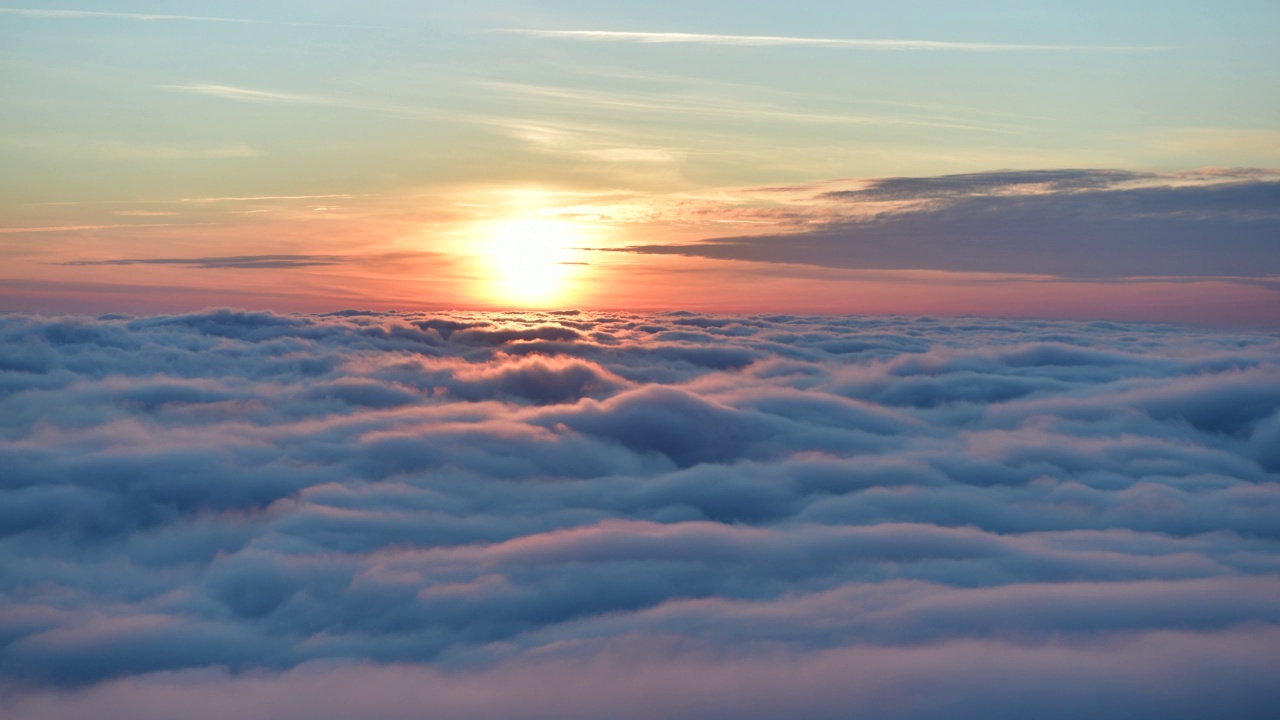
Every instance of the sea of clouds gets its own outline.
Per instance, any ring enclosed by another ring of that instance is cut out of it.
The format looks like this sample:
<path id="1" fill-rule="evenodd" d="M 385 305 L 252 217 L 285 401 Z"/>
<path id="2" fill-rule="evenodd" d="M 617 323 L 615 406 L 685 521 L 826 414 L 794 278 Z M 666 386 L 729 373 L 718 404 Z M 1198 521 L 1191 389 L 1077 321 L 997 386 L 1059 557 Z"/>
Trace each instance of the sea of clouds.
<path id="1" fill-rule="evenodd" d="M 0 317 L 0 700 L 5 718 L 774 718 L 1274 717 L 1280 691 L 1280 333 L 1199 330 L 1161 325 L 947 318 L 717 317 L 684 313 L 429 314 L 349 312 L 312 316 L 219 310 L 148 317 Z"/>

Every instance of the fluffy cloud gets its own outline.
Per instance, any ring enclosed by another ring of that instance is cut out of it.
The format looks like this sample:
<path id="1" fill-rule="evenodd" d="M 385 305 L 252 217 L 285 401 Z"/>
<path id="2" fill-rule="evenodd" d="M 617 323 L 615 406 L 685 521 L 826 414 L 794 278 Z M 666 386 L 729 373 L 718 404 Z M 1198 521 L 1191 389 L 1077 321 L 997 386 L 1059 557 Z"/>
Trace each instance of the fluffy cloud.
<path id="1" fill-rule="evenodd" d="M 725 317 L 586 313 L 428 315 L 348 311 L 319 317 L 219 310 L 171 317 L 0 317 L 0 691 L 14 718 L 105 717 L 219 716 L 376 717 L 848 717 L 1202 716 L 1265 717 L 1280 699 L 1268 672 L 1280 655 L 1280 337 L 1149 325 L 922 318 Z"/>

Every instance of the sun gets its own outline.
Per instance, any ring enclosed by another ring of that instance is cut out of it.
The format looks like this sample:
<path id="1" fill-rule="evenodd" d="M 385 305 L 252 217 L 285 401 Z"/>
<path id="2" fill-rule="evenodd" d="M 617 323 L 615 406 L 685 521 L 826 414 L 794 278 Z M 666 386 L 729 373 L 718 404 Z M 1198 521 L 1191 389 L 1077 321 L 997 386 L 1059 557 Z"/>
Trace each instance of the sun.
<path id="1" fill-rule="evenodd" d="M 584 264 L 575 260 L 580 252 L 582 231 L 574 223 L 552 218 L 535 217 L 498 221 L 486 224 L 480 231 L 480 259 L 487 285 L 483 294 L 497 304 L 525 307 L 550 307 L 563 305 L 572 298 L 574 287 Z"/>

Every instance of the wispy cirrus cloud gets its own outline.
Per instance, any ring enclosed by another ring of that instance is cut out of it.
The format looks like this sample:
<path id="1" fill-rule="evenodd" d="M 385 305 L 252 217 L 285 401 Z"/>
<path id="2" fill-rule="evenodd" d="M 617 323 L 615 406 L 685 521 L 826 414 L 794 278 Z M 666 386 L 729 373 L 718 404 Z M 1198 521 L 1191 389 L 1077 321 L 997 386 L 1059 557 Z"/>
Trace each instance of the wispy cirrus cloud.
<path id="1" fill-rule="evenodd" d="M 184 204 L 188 203 L 203 204 L 238 202 L 255 202 L 303 200 L 366 197 L 348 194 L 317 194 L 315 195 L 283 195 L 194 197 L 171 199 L 139 199 L 88 201 L 59 201 L 35 203 L 28 204 L 34 206 L 70 206 L 93 205 L 132 204 L 139 203 L 162 204 Z"/>
<path id="2" fill-rule="evenodd" d="M 214 97 L 238 102 L 288 104 L 319 106 L 382 113 L 403 117 L 436 119 L 457 117 L 458 113 L 432 108 L 395 104 L 361 99 L 291 93 L 218 84 L 190 84 L 186 85 L 163 85 L 158 87 L 163 90 Z"/>
<path id="3" fill-rule="evenodd" d="M 71 19 L 94 18 L 112 18 L 151 22 L 156 21 L 215 22 L 221 23 L 254 24 L 268 22 L 245 19 L 219 17 L 178 15 L 143 13 L 132 13 L 74 10 L 10 8 L 0 8 L 0 14 L 39 18 L 62 18 Z"/>
<path id="4" fill-rule="evenodd" d="M 546 30 L 502 28 L 496 31 L 540 38 L 578 40 L 600 42 L 625 42 L 647 44 L 700 44 L 746 46 L 803 46 L 892 51 L 950 51 L 975 52 L 1062 51 L 1143 51 L 1168 49 L 1163 47 L 1037 44 L 986 43 L 904 39 L 824 38 L 760 35 L 739 35 L 673 32 L 649 32 L 590 30 Z"/>
<path id="5" fill-rule="evenodd" d="M 95 18 L 116 19 L 143 22 L 188 22 L 311 27 L 374 27 L 363 25 L 346 25 L 319 23 L 208 16 L 96 11 L 55 9 L 0 8 L 0 14 L 36 18 L 61 19 L 90 19 Z"/>
<path id="6" fill-rule="evenodd" d="M 217 84 L 193 84 L 189 85 L 173 85 L 159 86 L 163 89 L 193 94 L 204 95 L 244 102 L 260 102 L 318 104 L 328 104 L 334 101 L 330 98 L 239 87 Z"/>
<path id="7" fill-rule="evenodd" d="M 1017 126 L 1004 122 L 976 121 L 943 116 L 905 115 L 901 113 L 832 111 L 802 111 L 775 104 L 722 97 L 698 97 L 618 93 L 517 83 L 482 82 L 479 87 L 525 98 L 531 101 L 580 109 L 589 108 L 601 111 L 620 111 L 718 119 L 729 117 L 756 121 L 837 125 L 868 125 L 937 127 L 1003 133 L 1020 131 Z"/>
<path id="8" fill-rule="evenodd" d="M 333 255 L 280 254 L 264 255 L 224 256 L 188 258 L 135 258 L 104 260 L 77 260 L 58 264 L 70 266 L 111 266 L 134 265 L 171 265 L 202 269 L 282 269 L 302 267 L 336 265 L 348 261 L 345 256 Z"/>
<path id="9" fill-rule="evenodd" d="M 242 196 L 185 198 L 163 202 L 194 203 L 248 202 L 257 201 L 309 200 L 314 199 L 347 199 L 359 196 L 338 193 L 338 194 L 294 195 Z"/>
<path id="10" fill-rule="evenodd" d="M 93 224 L 23 227 L 16 227 L 0 228 L 0 234 L 49 233 L 86 231 L 123 228 L 140 228 L 173 227 L 178 225 L 167 223 L 150 223 L 148 224 Z"/>

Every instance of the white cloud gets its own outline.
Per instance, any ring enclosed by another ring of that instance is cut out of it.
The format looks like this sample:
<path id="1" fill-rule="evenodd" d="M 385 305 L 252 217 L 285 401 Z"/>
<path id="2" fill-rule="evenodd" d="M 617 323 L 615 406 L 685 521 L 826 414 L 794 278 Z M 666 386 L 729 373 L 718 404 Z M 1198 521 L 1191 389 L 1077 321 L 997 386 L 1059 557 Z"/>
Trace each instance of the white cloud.
<path id="1" fill-rule="evenodd" d="M 753 46 L 807 46 L 870 50 L 911 51 L 1008 52 L 1031 51 L 1143 51 L 1165 49 L 1156 47 L 986 43 L 922 40 L 813 38 L 809 37 L 737 35 L 673 32 L 644 32 L 589 30 L 545 30 L 504 28 L 496 31 L 533 37 L 604 42 L 625 42 L 651 44 L 699 44 Z"/>
<path id="2" fill-rule="evenodd" d="M 144 22 L 186 22 L 292 26 L 303 27 L 372 27 L 368 26 L 267 20 L 206 16 L 96 11 L 57 9 L 0 8 L 0 14 L 36 18 L 59 19 L 92 19 L 96 18 L 117 19 Z"/>
<path id="3" fill-rule="evenodd" d="M 314 104 L 329 104 L 335 101 L 331 99 L 315 96 L 311 96 L 214 84 L 194 84 L 190 85 L 161 86 L 162 89 L 216 97 L 243 102 L 268 102 Z"/>

